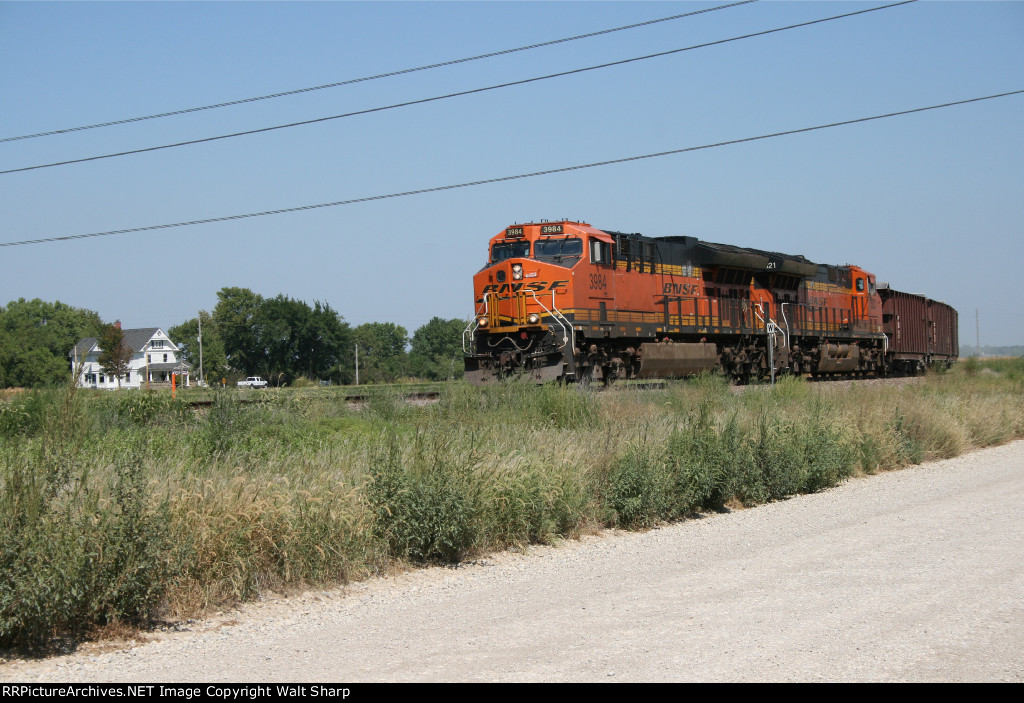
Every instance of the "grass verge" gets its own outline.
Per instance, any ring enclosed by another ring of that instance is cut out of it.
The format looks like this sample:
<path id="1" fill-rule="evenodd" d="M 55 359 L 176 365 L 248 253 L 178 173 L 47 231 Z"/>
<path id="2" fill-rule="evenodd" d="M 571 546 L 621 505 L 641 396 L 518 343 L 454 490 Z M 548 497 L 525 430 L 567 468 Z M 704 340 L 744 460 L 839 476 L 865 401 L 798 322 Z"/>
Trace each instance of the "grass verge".
<path id="1" fill-rule="evenodd" d="M 342 396 L 315 389 L 263 394 L 258 402 L 239 404 L 237 394 L 220 393 L 200 412 L 170 397 L 137 392 L 91 393 L 72 388 L 14 394 L 0 403 L 0 630 L 0 648 L 44 651 L 58 637 L 82 637 L 111 626 L 144 625 L 156 618 L 187 618 L 274 591 L 333 585 L 411 564 L 450 563 L 489 551 L 569 537 L 603 526 L 640 528 L 727 506 L 749 506 L 835 485 L 851 475 L 887 470 L 1024 437 L 1024 361 L 1001 361 L 996 365 L 979 363 L 906 384 L 810 384 L 791 379 L 737 393 L 719 378 L 707 377 L 657 390 L 505 386 L 479 389 L 460 384 L 445 385 L 436 405 L 412 406 L 394 392 L 378 391 L 356 410 Z"/>

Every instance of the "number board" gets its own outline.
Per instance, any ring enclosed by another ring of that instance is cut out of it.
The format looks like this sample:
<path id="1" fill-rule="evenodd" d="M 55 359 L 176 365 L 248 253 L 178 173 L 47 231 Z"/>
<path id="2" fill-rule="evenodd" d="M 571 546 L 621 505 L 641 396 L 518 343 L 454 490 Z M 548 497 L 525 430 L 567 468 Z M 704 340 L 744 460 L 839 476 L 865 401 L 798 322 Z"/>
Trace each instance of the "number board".
<path id="1" fill-rule="evenodd" d="M 506 237 L 511 238 L 520 237 L 524 236 L 524 227 L 508 227 L 506 230 Z"/>
<path id="2" fill-rule="evenodd" d="M 541 235 L 562 234 L 563 232 L 563 225 L 557 224 L 559 225 L 541 225 Z"/>

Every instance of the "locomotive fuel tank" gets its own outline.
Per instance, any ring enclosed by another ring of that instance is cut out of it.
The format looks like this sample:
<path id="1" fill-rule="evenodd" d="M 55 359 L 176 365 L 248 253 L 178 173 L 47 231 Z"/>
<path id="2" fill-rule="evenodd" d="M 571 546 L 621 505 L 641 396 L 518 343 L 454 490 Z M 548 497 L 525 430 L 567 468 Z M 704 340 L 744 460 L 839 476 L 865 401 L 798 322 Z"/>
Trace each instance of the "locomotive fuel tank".
<path id="1" fill-rule="evenodd" d="M 674 378 L 690 376 L 718 369 L 720 362 L 716 344 L 699 341 L 698 343 L 647 343 L 640 345 L 640 366 L 638 378 Z"/>

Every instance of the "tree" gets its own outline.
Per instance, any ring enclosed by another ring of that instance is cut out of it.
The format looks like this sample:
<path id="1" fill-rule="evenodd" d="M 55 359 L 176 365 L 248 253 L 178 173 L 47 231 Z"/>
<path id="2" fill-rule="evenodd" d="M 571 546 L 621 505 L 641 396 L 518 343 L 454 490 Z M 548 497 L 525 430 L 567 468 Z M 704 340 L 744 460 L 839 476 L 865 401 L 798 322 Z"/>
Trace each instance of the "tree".
<path id="1" fill-rule="evenodd" d="M 329 378 L 337 383 L 341 380 L 343 363 L 348 360 L 348 350 L 352 348 L 352 332 L 341 316 L 326 303 L 316 301 L 306 326 L 299 330 L 301 355 L 299 360 L 308 378 L 325 379 Z"/>
<path id="2" fill-rule="evenodd" d="M 411 341 L 410 363 L 415 375 L 433 380 L 460 378 L 464 375 L 463 348 L 462 336 L 466 325 L 464 320 L 434 317 L 427 323 L 416 330 Z"/>
<path id="3" fill-rule="evenodd" d="M 406 349 L 408 342 L 408 334 L 404 327 L 391 323 L 382 323 L 374 322 L 360 325 L 353 330 L 354 341 L 359 345 L 359 371 L 360 381 L 372 383 L 391 382 L 409 375 L 408 360 Z"/>
<path id="4" fill-rule="evenodd" d="M 226 287 L 217 293 L 218 302 L 213 311 L 213 318 L 219 331 L 228 365 L 233 369 L 247 375 L 254 375 L 267 372 L 263 368 L 265 357 L 259 341 L 259 331 L 256 324 L 256 317 L 264 301 L 261 296 L 246 288 Z"/>
<path id="5" fill-rule="evenodd" d="M 243 288 L 224 288 L 218 294 L 219 301 L 213 312 L 212 325 L 221 341 L 226 361 L 231 368 L 249 375 L 262 375 L 275 382 L 289 383 L 301 375 L 312 379 L 330 379 L 336 382 L 342 381 L 351 365 L 351 330 L 339 314 L 326 303 L 316 302 L 312 308 L 306 303 L 281 294 L 270 300 Z M 204 353 L 206 340 L 206 322 L 204 318 Z M 183 331 L 191 334 L 191 326 Z"/>
<path id="6" fill-rule="evenodd" d="M 116 377 L 120 388 L 122 378 L 128 373 L 133 352 L 126 342 L 119 324 L 106 325 L 97 342 L 100 350 L 98 362 L 105 374 Z"/>
<path id="7" fill-rule="evenodd" d="M 104 325 L 96 312 L 67 305 L 58 301 L 51 303 L 36 299 L 28 301 L 21 298 L 0 308 L 0 387 L 35 387 L 66 382 L 70 375 L 70 366 L 73 361 L 68 355 L 80 339 L 99 336 Z"/>
<path id="8" fill-rule="evenodd" d="M 200 366 L 199 320 L 202 319 L 202 371 L 205 376 L 218 379 L 228 372 L 227 359 L 217 323 L 208 311 L 200 311 L 198 317 L 192 318 L 168 330 L 168 335 L 181 350 L 183 359 L 191 364 L 198 373 Z"/>

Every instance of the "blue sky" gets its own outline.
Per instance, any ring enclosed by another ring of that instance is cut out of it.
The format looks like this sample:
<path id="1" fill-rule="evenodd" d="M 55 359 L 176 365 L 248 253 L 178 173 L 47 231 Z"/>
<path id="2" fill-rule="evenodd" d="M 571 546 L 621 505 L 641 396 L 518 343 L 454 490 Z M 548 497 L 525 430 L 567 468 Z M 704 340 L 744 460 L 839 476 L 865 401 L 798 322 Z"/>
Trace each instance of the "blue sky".
<path id="1" fill-rule="evenodd" d="M 265 295 L 327 301 L 352 324 L 390 320 L 412 331 L 433 316 L 466 317 L 472 308 L 471 276 L 484 261 L 488 237 L 511 223 L 572 217 L 606 229 L 677 235 L 805 255 L 818 263 L 856 263 L 897 288 L 947 301 L 961 312 L 961 343 L 974 344 L 976 309 L 980 310 L 982 344 L 1024 344 L 1024 310 L 1017 295 L 1024 249 L 1024 94 L 892 119 L 563 174 L 270 217 L 55 243 L 0 248 L 0 302 L 37 297 L 89 308 L 128 327 L 172 326 L 214 305 L 223 286 L 245 286 Z M 0 176 L 0 242 L 101 232 L 366 197 L 677 149 L 1024 89 L 1024 2 L 919 2 L 860 16 L 568 77 L 235 139 Z M 323 84 L 490 52 L 720 5 L 724 2 L 0 2 L 0 138 L 108 121 Z M 655 53 L 885 4 L 858 2 L 761 2 L 656 25 L 445 68 L 176 117 L 0 144 L 0 170 L 128 150 L 355 111 Z"/>

